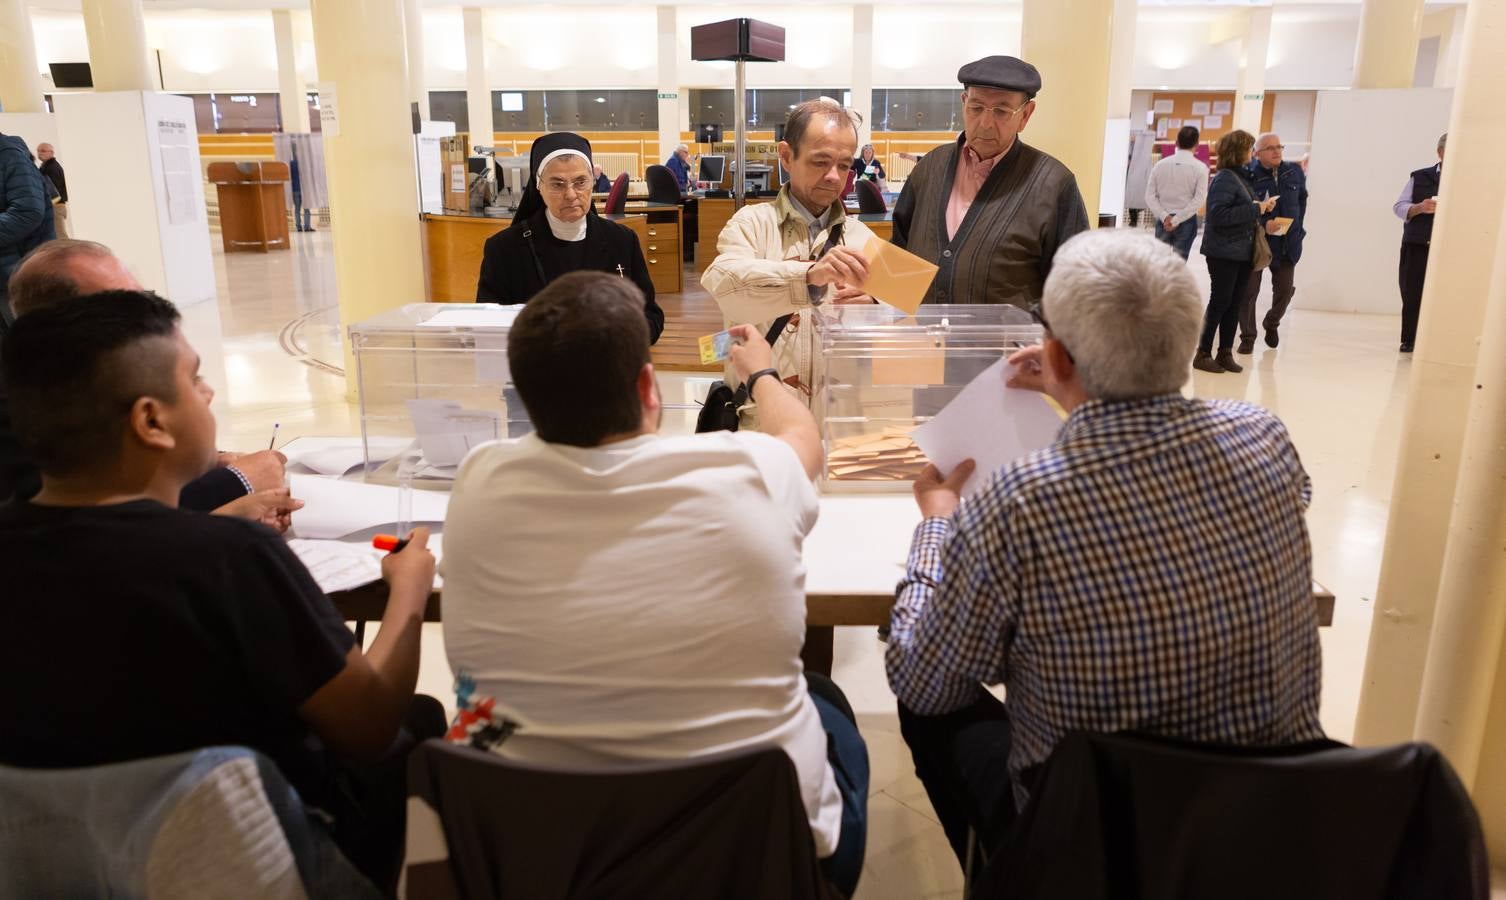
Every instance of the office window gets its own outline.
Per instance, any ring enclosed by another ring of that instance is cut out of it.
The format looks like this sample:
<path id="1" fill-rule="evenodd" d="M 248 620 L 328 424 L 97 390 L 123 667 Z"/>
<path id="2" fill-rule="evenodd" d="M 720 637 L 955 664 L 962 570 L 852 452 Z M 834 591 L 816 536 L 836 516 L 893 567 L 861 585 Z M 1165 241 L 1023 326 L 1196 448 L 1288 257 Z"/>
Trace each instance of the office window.
<path id="1" fill-rule="evenodd" d="M 750 88 L 747 92 L 747 125 L 750 130 L 771 130 L 784 123 L 791 108 L 801 102 L 825 96 L 842 101 L 850 99 L 850 89 L 830 87 L 794 89 L 778 88 L 770 89 Z M 690 121 L 692 128 L 701 123 L 720 124 L 729 131 L 734 123 L 733 104 L 733 91 L 729 89 L 691 89 L 690 94 Z"/>
<path id="2" fill-rule="evenodd" d="M 607 130 L 652 131 L 658 129 L 658 110 L 656 92 L 652 90 L 594 90 L 574 91 L 551 90 L 542 92 L 545 129 L 551 131 L 594 131 Z M 525 106 L 530 98 L 525 95 Z"/>
<path id="3" fill-rule="evenodd" d="M 455 123 L 457 133 L 468 132 L 469 118 L 466 91 L 429 91 L 430 115 L 431 121 L 446 121 Z"/>
<path id="4" fill-rule="evenodd" d="M 874 89 L 872 101 L 872 126 L 875 131 L 961 131 L 960 88 L 939 89 Z"/>

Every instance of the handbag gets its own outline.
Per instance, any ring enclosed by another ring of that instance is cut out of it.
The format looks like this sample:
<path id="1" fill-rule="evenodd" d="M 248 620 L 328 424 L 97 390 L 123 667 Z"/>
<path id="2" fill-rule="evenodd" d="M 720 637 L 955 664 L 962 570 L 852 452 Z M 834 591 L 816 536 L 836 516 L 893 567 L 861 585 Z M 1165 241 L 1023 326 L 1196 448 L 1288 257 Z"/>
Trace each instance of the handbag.
<path id="1" fill-rule="evenodd" d="M 740 385 L 735 391 L 721 378 L 712 383 L 698 416 L 695 431 L 701 433 L 716 431 L 738 431 L 740 422 L 739 415 L 740 409 L 748 403 L 749 397 L 746 384 Z M 766 340 L 771 347 L 794 315 L 787 314 L 776 319 L 766 336 Z"/>
<path id="2" fill-rule="evenodd" d="M 1251 262 L 1252 272 L 1265 270 L 1270 266 L 1273 260 L 1273 254 L 1262 223 L 1258 213 L 1253 226 L 1252 258 Z M 1248 187 L 1238 173 L 1234 175 L 1250 202 L 1254 203 L 1253 196 Z"/>

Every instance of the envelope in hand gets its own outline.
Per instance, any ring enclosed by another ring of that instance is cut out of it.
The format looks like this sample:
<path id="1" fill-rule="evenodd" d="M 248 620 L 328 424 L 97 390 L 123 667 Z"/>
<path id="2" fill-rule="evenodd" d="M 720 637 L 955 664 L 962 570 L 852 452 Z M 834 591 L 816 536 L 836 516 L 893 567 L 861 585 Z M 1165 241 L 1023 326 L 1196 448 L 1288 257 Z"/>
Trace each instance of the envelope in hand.
<path id="1" fill-rule="evenodd" d="M 918 310 L 938 271 L 939 267 L 893 244 L 875 237 L 864 245 L 862 252 L 869 264 L 869 275 L 865 290 L 875 298 L 911 314 Z"/>

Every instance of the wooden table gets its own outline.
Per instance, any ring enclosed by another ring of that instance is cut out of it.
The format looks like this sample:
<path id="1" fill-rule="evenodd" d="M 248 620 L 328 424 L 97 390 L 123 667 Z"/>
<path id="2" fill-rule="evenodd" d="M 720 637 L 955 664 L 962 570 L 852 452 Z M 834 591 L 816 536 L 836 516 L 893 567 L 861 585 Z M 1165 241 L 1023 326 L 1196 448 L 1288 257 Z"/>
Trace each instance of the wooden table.
<path id="1" fill-rule="evenodd" d="M 834 627 L 888 625 L 896 585 L 902 574 L 914 526 L 921 520 L 909 493 L 887 495 L 823 495 L 818 523 L 805 542 L 807 627 L 802 657 L 808 670 L 830 674 L 833 662 Z M 380 620 L 387 601 L 386 583 L 379 582 L 329 596 L 347 620 L 356 622 L 358 639 L 364 636 L 364 622 Z M 1313 594 L 1320 626 L 1330 626 L 1333 618 L 1334 595 L 1314 581 Z M 424 621 L 441 622 L 441 591 L 431 593 Z"/>

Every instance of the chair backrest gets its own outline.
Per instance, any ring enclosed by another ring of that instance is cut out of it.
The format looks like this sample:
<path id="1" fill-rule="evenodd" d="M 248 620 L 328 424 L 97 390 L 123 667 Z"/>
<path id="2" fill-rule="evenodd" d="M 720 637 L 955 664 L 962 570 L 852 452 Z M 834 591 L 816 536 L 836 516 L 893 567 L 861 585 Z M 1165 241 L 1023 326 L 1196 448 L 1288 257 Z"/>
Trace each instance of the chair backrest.
<path id="1" fill-rule="evenodd" d="M 826 895 L 793 764 L 781 749 L 769 748 L 709 762 L 647 768 L 624 773 L 583 773 L 538 768 L 504 760 L 495 754 L 432 740 L 420 745 L 409 758 L 409 793 L 438 812 L 449 857 L 448 868 L 460 896 L 469 900 L 648 897 L 740 897 L 819 898 Z"/>
<path id="2" fill-rule="evenodd" d="M 215 747 L 186 753 L 94 767 L 43 770 L 0 768 L 0 899 L 58 896 L 180 897 L 225 896 L 255 884 L 257 897 L 288 899 L 331 896 L 374 899 L 380 893 L 339 853 L 324 828 L 312 826 L 297 794 L 269 759 L 243 747 Z"/>
<path id="3" fill-rule="evenodd" d="M 842 194 L 843 198 L 853 194 L 857 173 L 855 169 L 848 171 Z"/>
<path id="4" fill-rule="evenodd" d="M 629 178 L 628 173 L 624 172 L 618 175 L 614 181 L 603 209 L 603 214 L 612 214 L 621 213 L 625 207 Z"/>
<path id="5" fill-rule="evenodd" d="M 974 896 L 1021 898 L 1291 898 L 1452 898 L 1487 900 L 1489 875 L 1479 820 L 1465 790 L 1442 755 L 1424 743 L 1357 749 L 1326 740 L 1284 747 L 1211 746 L 1142 735 L 1075 733 L 1061 740 L 1033 784 L 1031 799 L 989 866 Z"/>
<path id="6" fill-rule="evenodd" d="M 674 175 L 666 166 L 656 164 L 648 166 L 644 173 L 648 190 L 648 199 L 653 202 L 678 203 L 684 201 L 679 189 L 679 184 Z"/>
<path id="7" fill-rule="evenodd" d="M 882 213 L 887 211 L 887 204 L 880 189 L 874 181 L 864 180 L 856 183 L 859 208 L 859 213 Z"/>

